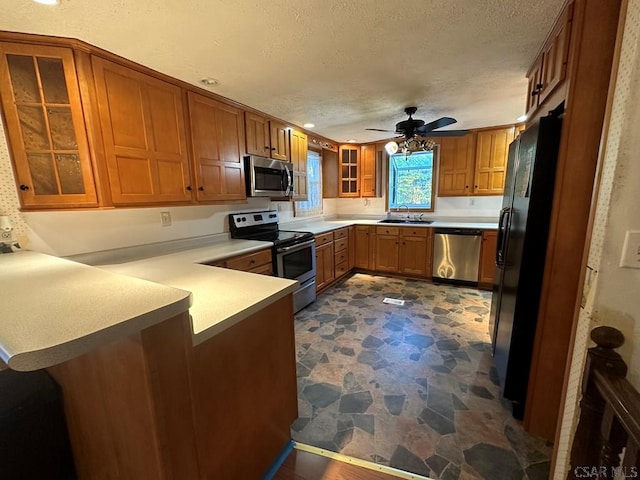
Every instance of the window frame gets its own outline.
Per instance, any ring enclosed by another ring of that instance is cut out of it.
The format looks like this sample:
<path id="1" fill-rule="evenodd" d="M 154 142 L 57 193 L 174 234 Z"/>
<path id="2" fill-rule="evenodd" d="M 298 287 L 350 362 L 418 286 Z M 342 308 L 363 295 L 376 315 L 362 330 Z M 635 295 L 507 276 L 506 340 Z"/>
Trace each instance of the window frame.
<path id="1" fill-rule="evenodd" d="M 432 178 L 431 201 L 431 208 L 428 209 L 424 208 L 409 208 L 409 212 L 434 212 L 437 194 L 438 180 L 438 169 L 440 158 L 440 145 L 436 144 L 433 149 L 433 165 Z M 387 155 L 386 175 L 385 184 L 385 207 L 387 212 L 407 212 L 407 211 L 404 207 L 400 208 L 390 208 L 390 191 L 391 169 L 391 155 Z"/>

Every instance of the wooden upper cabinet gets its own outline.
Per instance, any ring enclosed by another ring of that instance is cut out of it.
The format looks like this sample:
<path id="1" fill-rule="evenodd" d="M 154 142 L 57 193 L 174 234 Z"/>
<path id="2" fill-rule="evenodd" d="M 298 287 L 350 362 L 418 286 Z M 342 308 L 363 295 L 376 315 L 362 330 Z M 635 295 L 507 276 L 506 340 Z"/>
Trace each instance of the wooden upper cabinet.
<path id="1" fill-rule="evenodd" d="M 539 104 L 539 98 L 542 87 L 542 62 L 543 58 L 540 54 L 529 70 L 526 76 L 528 81 L 526 103 L 526 113 L 528 117 L 536 110 Z"/>
<path id="2" fill-rule="evenodd" d="M 474 190 L 474 195 L 502 195 L 504 192 L 504 187 L 509 144 L 513 141 L 514 135 L 514 127 L 504 128 L 485 130 L 477 132 L 475 173 Z"/>
<path id="3" fill-rule="evenodd" d="M 242 116 L 242 111 L 234 107 L 193 92 L 188 92 L 189 124 L 191 131 L 191 144 L 196 196 L 198 201 L 212 201 L 245 200 L 246 196 L 242 158 L 244 150 L 244 124 Z"/>
<path id="4" fill-rule="evenodd" d="M 322 155 L 322 194 L 323 198 L 337 198 L 339 195 L 339 154 L 330 150 L 323 150 Z"/>
<path id="5" fill-rule="evenodd" d="M 542 62 L 541 81 L 542 87 L 539 94 L 538 101 L 540 105 L 555 89 L 559 85 L 565 80 L 568 60 L 569 42 L 573 9 L 573 3 L 568 4 L 556 23 L 549 39 L 542 52 Z"/>
<path id="6" fill-rule="evenodd" d="M 0 43 L 0 92 L 6 123 L 6 131 L 11 150 L 21 204 L 23 208 L 91 207 L 98 204 L 78 82 L 75 67 L 73 51 L 69 48 L 6 43 Z"/>
<path id="7" fill-rule="evenodd" d="M 270 127 L 271 151 L 271 158 L 283 161 L 290 161 L 290 149 L 289 128 L 285 125 L 279 122 L 272 120 L 269 121 Z"/>
<path id="8" fill-rule="evenodd" d="M 528 84 L 526 106 L 526 112 L 529 117 L 565 80 L 569 53 L 569 45 L 573 15 L 573 3 L 569 3 L 561 13 L 553 27 L 549 36 L 542 49 L 527 74 Z"/>
<path id="9" fill-rule="evenodd" d="M 360 197 L 359 176 L 360 152 L 360 147 L 356 145 L 341 145 L 339 149 L 339 197 Z"/>
<path id="10" fill-rule="evenodd" d="M 308 141 L 306 134 L 292 129 L 290 132 L 290 148 L 291 162 L 293 163 L 294 191 L 293 200 L 303 201 L 307 199 L 307 188 L 308 184 L 307 171 L 307 163 Z"/>
<path id="11" fill-rule="evenodd" d="M 291 156 L 290 151 L 290 145 L 289 130 L 287 126 L 275 120 L 270 120 L 266 117 L 250 112 L 245 112 L 246 148 L 247 153 L 251 155 L 256 155 L 283 161 L 290 161 Z"/>
<path id="12" fill-rule="evenodd" d="M 93 57 L 92 61 L 110 185 L 114 205 L 124 205 L 184 202 L 191 201 L 189 166 L 185 137 L 184 116 L 181 89 L 174 85 L 98 57 Z"/>
<path id="13" fill-rule="evenodd" d="M 267 118 L 250 112 L 245 112 L 246 146 L 247 154 L 266 157 L 270 157 L 271 153 L 271 146 L 269 122 Z"/>
<path id="14" fill-rule="evenodd" d="M 468 195 L 473 193 L 473 183 L 475 156 L 476 135 L 472 133 L 461 137 L 442 137 L 439 141 L 440 148 L 439 152 L 438 187 L 438 196 L 461 196 Z"/>
<path id="15" fill-rule="evenodd" d="M 376 164 L 377 148 L 375 144 L 361 145 L 360 178 L 360 197 L 376 197 Z"/>

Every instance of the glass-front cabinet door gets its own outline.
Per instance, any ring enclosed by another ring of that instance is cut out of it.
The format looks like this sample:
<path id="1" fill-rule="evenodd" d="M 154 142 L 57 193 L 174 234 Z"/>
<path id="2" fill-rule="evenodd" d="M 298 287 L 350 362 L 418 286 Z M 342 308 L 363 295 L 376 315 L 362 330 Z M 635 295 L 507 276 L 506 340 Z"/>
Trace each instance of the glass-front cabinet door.
<path id="1" fill-rule="evenodd" d="M 360 193 L 359 184 L 360 184 L 359 173 L 360 147 L 355 145 L 340 145 L 340 157 L 339 166 L 340 170 L 339 177 L 340 182 L 339 197 L 359 197 Z"/>
<path id="2" fill-rule="evenodd" d="M 76 75 L 72 50 L 68 48 L 6 43 L 0 43 L 0 89 L 7 136 L 12 154 L 21 202 L 24 208 L 51 208 L 89 206 L 98 205 L 89 152 L 78 83 Z"/>

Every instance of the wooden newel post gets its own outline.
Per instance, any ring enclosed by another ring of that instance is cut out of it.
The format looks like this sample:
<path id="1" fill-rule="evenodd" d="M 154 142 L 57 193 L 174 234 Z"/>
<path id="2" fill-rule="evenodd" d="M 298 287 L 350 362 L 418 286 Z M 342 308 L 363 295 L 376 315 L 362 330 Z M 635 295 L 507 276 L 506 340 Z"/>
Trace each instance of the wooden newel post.
<path id="1" fill-rule="evenodd" d="M 580 416 L 573 443 L 571 455 L 571 466 L 567 478 L 571 480 L 585 477 L 585 473 L 598 466 L 615 464 L 614 459 L 618 454 L 622 447 L 617 440 L 617 423 L 610 418 L 605 418 L 605 402 L 603 398 L 595 384 L 594 377 L 596 371 L 612 377 L 625 377 L 627 372 L 627 366 L 618 353 L 613 350 L 619 347 L 624 343 L 624 335 L 618 330 L 611 327 L 602 326 L 594 329 L 591 333 L 591 338 L 597 345 L 589 349 L 586 362 L 582 384 L 582 398 L 580 402 Z M 608 433 L 602 430 L 609 429 Z M 610 417 L 608 411 L 606 417 Z"/>

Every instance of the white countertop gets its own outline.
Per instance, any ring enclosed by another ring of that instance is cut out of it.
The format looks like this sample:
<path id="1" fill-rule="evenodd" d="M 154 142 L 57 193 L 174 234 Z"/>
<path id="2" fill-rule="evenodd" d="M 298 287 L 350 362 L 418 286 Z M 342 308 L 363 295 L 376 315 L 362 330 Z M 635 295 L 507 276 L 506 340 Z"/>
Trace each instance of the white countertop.
<path id="1" fill-rule="evenodd" d="M 173 317 L 188 310 L 192 299 L 189 292 L 139 279 L 116 274 L 67 260 L 35 252 L 26 251 L 0 255 L 0 280 L 3 287 L 0 293 L 0 357 L 11 369 L 29 371 L 54 365 Z"/>
<path id="2" fill-rule="evenodd" d="M 295 291 L 298 287 L 298 282 L 291 280 L 215 267 L 200 264 L 271 247 L 273 243 L 269 242 L 243 240 L 230 240 L 208 246 L 126 263 L 99 266 L 103 269 L 152 281 L 193 292 L 193 301 L 190 311 L 192 319 L 194 344 L 199 344 L 277 300 Z"/>
<path id="3" fill-rule="evenodd" d="M 295 281 L 199 264 L 271 247 L 271 242 L 231 240 L 204 247 L 125 263 L 95 267 L 35 252 L 29 251 L 0 255 L 0 279 L 4 288 L 0 292 L 0 359 L 14 370 L 34 370 L 58 364 L 118 339 L 123 338 L 189 310 L 192 322 L 193 344 L 198 344 L 296 290 L 299 284 Z"/>
<path id="4" fill-rule="evenodd" d="M 394 223 L 380 223 L 380 219 L 351 219 L 349 220 L 341 219 L 335 220 L 314 220 L 288 223 L 279 225 L 281 229 L 288 229 L 304 231 L 308 231 L 318 235 L 334 229 L 355 225 L 385 226 L 431 228 L 464 228 L 486 230 L 496 230 L 498 226 L 496 222 L 485 222 L 458 220 L 435 220 L 430 224 Z"/>

